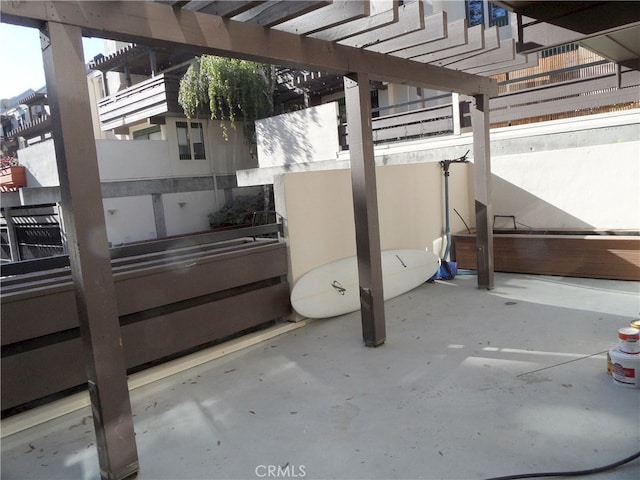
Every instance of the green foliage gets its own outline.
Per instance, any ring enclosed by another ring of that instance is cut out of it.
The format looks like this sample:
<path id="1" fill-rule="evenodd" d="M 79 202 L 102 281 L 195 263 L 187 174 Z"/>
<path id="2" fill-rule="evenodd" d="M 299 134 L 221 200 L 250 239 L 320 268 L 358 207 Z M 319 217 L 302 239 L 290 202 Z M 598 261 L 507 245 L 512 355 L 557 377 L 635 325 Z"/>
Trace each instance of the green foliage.
<path id="1" fill-rule="evenodd" d="M 252 128 L 255 120 L 269 116 L 273 111 L 273 100 L 274 84 L 271 66 L 235 59 L 205 55 L 197 59 L 189 68 L 181 80 L 178 101 L 188 118 L 196 117 L 201 108 L 208 106 L 211 118 L 230 122 L 234 129 L 236 119 L 244 120 Z M 226 124 L 222 123 L 223 135 L 227 138 Z"/>
<path id="2" fill-rule="evenodd" d="M 209 214 L 209 223 L 211 228 L 218 228 L 233 225 L 246 225 L 251 224 L 253 213 L 265 210 L 263 194 L 258 194 L 249 196 L 248 195 L 236 197 L 233 202 L 231 202 L 216 212 Z"/>

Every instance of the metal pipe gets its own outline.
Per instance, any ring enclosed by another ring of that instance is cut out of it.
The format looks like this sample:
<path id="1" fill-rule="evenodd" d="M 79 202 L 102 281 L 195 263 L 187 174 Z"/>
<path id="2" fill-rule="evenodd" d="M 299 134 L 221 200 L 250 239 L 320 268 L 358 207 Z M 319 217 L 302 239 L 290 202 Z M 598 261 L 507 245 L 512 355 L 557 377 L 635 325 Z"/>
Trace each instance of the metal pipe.
<path id="1" fill-rule="evenodd" d="M 469 150 L 462 156 L 456 159 L 450 160 L 445 160 L 440 162 L 444 172 L 445 198 L 445 225 L 446 247 L 442 259 L 448 262 L 449 258 L 451 243 L 450 213 L 449 198 L 449 174 L 450 176 L 449 168 L 451 163 L 468 163 L 467 157 Z"/>

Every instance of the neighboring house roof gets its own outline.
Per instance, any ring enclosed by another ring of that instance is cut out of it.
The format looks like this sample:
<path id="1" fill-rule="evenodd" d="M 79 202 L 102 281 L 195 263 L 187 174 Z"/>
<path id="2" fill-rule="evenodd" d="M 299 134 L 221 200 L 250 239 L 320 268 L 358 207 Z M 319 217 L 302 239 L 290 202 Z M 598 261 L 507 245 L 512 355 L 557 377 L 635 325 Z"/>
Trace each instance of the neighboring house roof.
<path id="1" fill-rule="evenodd" d="M 152 53 L 155 58 L 156 71 L 163 71 L 176 66 L 184 64 L 194 58 L 194 54 L 190 52 L 181 51 L 177 49 L 170 49 L 156 47 L 152 48 L 142 45 L 130 44 L 107 56 L 101 55 L 97 56 L 89 62 L 89 66 L 90 70 L 109 71 L 124 73 L 126 68 L 132 74 L 147 76 L 152 75 L 152 63 L 149 58 Z"/>

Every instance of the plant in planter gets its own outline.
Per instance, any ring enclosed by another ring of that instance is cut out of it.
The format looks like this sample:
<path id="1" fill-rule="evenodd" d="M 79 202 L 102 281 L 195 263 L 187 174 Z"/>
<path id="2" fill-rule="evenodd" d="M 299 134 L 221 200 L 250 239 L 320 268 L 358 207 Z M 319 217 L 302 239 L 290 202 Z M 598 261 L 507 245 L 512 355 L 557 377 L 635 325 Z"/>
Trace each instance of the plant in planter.
<path id="1" fill-rule="evenodd" d="M 253 213 L 265 210 L 264 196 L 260 194 L 248 196 L 239 196 L 216 212 L 209 214 L 209 226 L 213 229 L 236 226 L 244 226 L 252 224 Z"/>
<path id="2" fill-rule="evenodd" d="M 0 168 L 0 191 L 6 192 L 7 191 L 16 191 L 22 187 L 26 187 L 26 176 L 25 167 L 19 165 L 19 163 L 15 157 L 2 157 Z"/>

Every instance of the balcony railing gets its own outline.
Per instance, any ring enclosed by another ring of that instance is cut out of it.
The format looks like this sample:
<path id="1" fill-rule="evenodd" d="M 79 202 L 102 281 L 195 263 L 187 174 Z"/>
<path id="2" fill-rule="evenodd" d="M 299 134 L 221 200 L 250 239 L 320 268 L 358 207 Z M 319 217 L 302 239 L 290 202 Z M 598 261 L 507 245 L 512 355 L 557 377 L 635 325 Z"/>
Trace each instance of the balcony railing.
<path id="1" fill-rule="evenodd" d="M 125 89 L 98 102 L 98 108 L 101 130 L 106 131 L 130 125 L 141 120 L 170 113 L 178 113 L 183 112 L 177 102 L 180 76 L 161 74 Z"/>
<path id="2" fill-rule="evenodd" d="M 44 115 L 13 130 L 8 133 L 8 137 L 22 137 L 26 139 L 30 139 L 43 136 L 51 132 L 52 127 L 51 124 L 51 117 L 45 113 Z"/>
<path id="3" fill-rule="evenodd" d="M 640 97 L 638 91 L 640 84 L 640 72 L 618 67 L 613 63 L 596 54 L 578 46 L 565 51 L 540 58 L 536 66 L 507 74 L 502 74 L 495 77 L 498 82 L 499 96 L 491 100 L 491 123 L 493 127 L 533 123 L 541 121 L 575 117 L 588 114 L 640 107 Z"/>
<path id="4" fill-rule="evenodd" d="M 454 116 L 453 105 L 447 104 L 377 117 L 372 119 L 372 130 L 374 144 L 379 144 L 397 141 L 417 139 L 436 135 L 449 134 L 453 133 L 454 125 Z M 341 124 L 339 128 L 340 147 L 344 150 L 348 149 L 348 124 Z M 403 105 L 395 105 L 389 108 L 407 106 Z"/>

